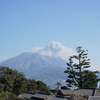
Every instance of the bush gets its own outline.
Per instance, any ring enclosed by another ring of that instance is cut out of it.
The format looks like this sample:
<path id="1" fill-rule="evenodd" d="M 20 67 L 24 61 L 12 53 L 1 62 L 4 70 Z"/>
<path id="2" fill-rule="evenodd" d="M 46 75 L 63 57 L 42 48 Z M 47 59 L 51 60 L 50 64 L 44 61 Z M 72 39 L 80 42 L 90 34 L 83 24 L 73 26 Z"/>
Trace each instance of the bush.
<path id="1" fill-rule="evenodd" d="M 61 89 L 64 90 L 71 90 L 65 86 L 61 86 Z"/>

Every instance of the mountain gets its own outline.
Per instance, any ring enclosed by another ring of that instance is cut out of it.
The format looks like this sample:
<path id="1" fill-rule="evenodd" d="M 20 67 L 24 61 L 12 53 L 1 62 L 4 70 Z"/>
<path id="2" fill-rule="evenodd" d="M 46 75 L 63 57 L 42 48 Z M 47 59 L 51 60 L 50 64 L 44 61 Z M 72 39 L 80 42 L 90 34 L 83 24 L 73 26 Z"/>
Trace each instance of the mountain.
<path id="1" fill-rule="evenodd" d="M 59 57 L 66 61 L 67 60 L 68 62 L 69 57 L 74 54 L 75 54 L 72 49 L 69 48 L 64 46 L 60 43 L 59 42 L 51 41 L 53 42 L 49 42 L 46 46 L 45 44 L 45 47 L 36 47 L 34 48 L 29 52 L 38 53 L 41 55 L 46 55 L 52 57 Z"/>
<path id="2" fill-rule="evenodd" d="M 66 78 L 66 74 L 63 72 L 66 70 L 67 64 L 66 66 L 66 61 L 62 59 L 59 57 L 52 57 L 44 55 L 40 55 L 39 53 L 27 52 L 25 52 L 17 56 L 7 60 L 1 62 L 0 65 L 6 66 L 10 68 L 15 69 L 19 71 L 24 73 L 27 78 L 36 79 L 36 80 L 49 81 L 56 81 L 65 80 Z"/>

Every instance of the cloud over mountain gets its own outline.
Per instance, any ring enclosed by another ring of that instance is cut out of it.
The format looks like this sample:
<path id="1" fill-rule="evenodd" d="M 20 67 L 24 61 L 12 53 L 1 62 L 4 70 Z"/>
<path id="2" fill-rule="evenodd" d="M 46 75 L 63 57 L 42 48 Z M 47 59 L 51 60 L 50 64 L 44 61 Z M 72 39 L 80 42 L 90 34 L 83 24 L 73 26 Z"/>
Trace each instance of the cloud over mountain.
<path id="1" fill-rule="evenodd" d="M 53 42 L 49 42 L 46 46 L 45 44 L 45 47 L 36 47 L 31 50 L 31 52 L 38 53 L 42 55 L 45 55 L 53 57 L 59 57 L 67 61 L 68 61 L 69 56 L 73 55 L 74 54 L 75 54 L 72 49 L 68 48 L 64 46 L 60 43 L 59 42 L 51 41 Z"/>

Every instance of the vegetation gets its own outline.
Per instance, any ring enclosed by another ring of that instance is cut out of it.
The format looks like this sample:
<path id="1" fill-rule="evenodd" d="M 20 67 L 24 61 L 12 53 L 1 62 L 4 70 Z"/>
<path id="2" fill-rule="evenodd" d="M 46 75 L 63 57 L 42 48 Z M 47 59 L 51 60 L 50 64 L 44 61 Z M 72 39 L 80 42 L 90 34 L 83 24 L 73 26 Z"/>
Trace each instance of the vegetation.
<path id="1" fill-rule="evenodd" d="M 59 82 L 58 81 L 55 85 L 57 86 L 57 89 L 59 89 L 59 86 L 63 85 Z"/>
<path id="2" fill-rule="evenodd" d="M 69 90 L 71 89 L 66 86 L 61 86 L 61 89 L 64 90 Z"/>
<path id="3" fill-rule="evenodd" d="M 2 91 L 0 94 L 0 100 L 15 100 L 19 99 L 14 93 L 6 92 Z"/>
<path id="4" fill-rule="evenodd" d="M 68 79 L 66 80 L 67 84 L 68 87 L 72 87 L 73 85 L 79 88 L 87 87 L 88 88 L 96 88 L 97 86 L 97 82 L 100 81 L 100 80 L 98 77 L 97 79 L 96 73 L 100 73 L 97 71 L 93 72 L 86 70 L 85 69 L 90 67 L 90 63 L 89 60 L 91 60 L 87 58 L 88 53 L 84 53 L 88 51 L 86 49 L 86 51 L 81 49 L 83 48 L 79 46 L 79 47 L 76 48 L 78 54 L 76 55 L 71 56 L 69 59 L 69 63 L 67 63 L 68 67 L 66 68 L 68 69 L 63 72 L 68 73 Z"/>
<path id="5" fill-rule="evenodd" d="M 25 75 L 21 72 L 19 72 L 16 70 L 9 69 L 8 67 L 0 66 L 0 100 L 14 100 L 18 99 L 19 100 L 24 100 L 17 97 L 18 95 L 25 92 L 34 93 L 40 92 L 45 93 L 50 93 L 50 86 L 47 86 L 46 84 L 39 80 L 37 81 L 33 79 L 29 79 L 25 78 Z M 100 80 L 98 77 L 97 79 L 96 73 L 100 73 L 97 71 L 93 72 L 85 69 L 90 67 L 90 63 L 89 60 L 91 60 L 87 58 L 88 53 L 84 53 L 88 51 L 82 50 L 82 47 L 77 47 L 76 49 L 78 54 L 76 55 L 74 55 L 69 58 L 69 62 L 66 64 L 68 65 L 67 70 L 63 71 L 66 73 L 68 73 L 68 79 L 66 80 L 67 84 L 67 86 L 62 86 L 61 89 L 65 90 L 69 90 L 68 86 L 69 87 L 72 87 L 73 85 L 79 88 L 96 88 L 97 86 L 97 82 L 100 81 Z M 72 95 L 70 96 L 71 100 L 84 100 L 87 98 L 77 95 Z M 55 84 L 57 87 L 54 92 L 55 96 L 58 92 L 59 86 L 63 85 L 59 82 L 58 82 Z M 26 100 L 28 100 L 27 98 Z"/>
<path id="6" fill-rule="evenodd" d="M 25 78 L 25 75 L 21 72 L 19 72 L 16 70 L 9 69 L 8 67 L 0 66 L 0 100 L 2 100 L 1 98 L 8 100 L 15 100 L 17 98 L 17 94 L 18 95 L 25 92 L 35 93 L 40 92 L 46 93 L 50 93 L 50 87 L 49 87 L 44 83 L 41 81 L 37 81 L 33 79 L 32 80 L 30 79 Z"/>
<path id="7" fill-rule="evenodd" d="M 50 93 L 49 87 L 47 87 L 47 85 L 41 81 L 37 81 L 36 85 L 37 84 L 38 85 L 37 88 L 40 92 L 45 93 Z"/>

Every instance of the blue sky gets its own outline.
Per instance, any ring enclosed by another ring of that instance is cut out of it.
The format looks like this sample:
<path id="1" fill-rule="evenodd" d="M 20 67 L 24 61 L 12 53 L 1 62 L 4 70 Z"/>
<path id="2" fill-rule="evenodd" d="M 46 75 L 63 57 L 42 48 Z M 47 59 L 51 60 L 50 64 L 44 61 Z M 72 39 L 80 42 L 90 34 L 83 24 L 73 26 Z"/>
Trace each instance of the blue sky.
<path id="1" fill-rule="evenodd" d="M 85 49 L 89 50 L 89 57 L 91 60 L 93 68 L 100 71 L 99 64 L 100 66 L 100 52 L 99 54 L 100 48 L 100 0 L 0 0 L 0 47 L 1 45 L 0 52 L 0 61 L 5 60 L 3 59 L 10 58 L 16 56 L 25 51 L 28 51 L 35 47 L 43 47 L 47 44 L 52 41 L 59 42 L 63 45 L 74 50 L 74 52 L 77 46 L 82 46 L 84 50 Z"/>

